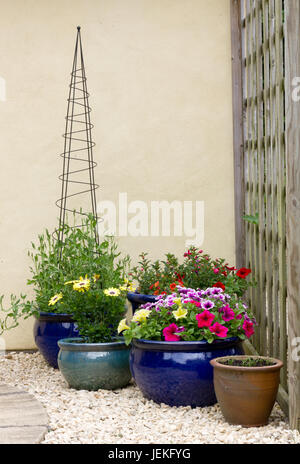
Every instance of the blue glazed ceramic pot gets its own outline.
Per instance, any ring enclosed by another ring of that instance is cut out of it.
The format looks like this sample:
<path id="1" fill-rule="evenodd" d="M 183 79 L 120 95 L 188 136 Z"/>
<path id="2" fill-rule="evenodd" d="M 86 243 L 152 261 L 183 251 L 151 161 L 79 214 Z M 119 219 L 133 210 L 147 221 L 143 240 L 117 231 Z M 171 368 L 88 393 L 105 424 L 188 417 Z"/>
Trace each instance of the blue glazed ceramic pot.
<path id="1" fill-rule="evenodd" d="M 213 382 L 213 369 L 210 363 L 212 359 L 223 356 L 230 356 L 244 354 L 241 339 L 232 338 L 227 340 L 217 341 L 210 345 L 206 341 L 194 342 L 174 342 L 139 340 L 133 340 L 130 358 L 130 366 L 133 378 L 145 397 L 159 403 L 164 403 L 171 406 L 180 406 L 203 407 L 212 405 L 217 402 Z"/>
<path id="2" fill-rule="evenodd" d="M 137 293 L 129 292 L 127 294 L 127 298 L 132 305 L 133 314 L 139 307 L 139 306 L 148 303 L 152 303 L 156 301 L 156 297 L 153 295 L 146 295 Z"/>
<path id="3" fill-rule="evenodd" d="M 129 357 L 130 347 L 125 345 L 123 340 L 110 343 L 83 343 L 81 338 L 72 338 L 58 341 L 60 349 L 58 357 L 58 366 L 69 387 L 80 390 L 86 390 L 95 391 L 101 389 L 112 390 L 124 387 L 129 383 L 131 376 L 129 365 Z"/>
<path id="4" fill-rule="evenodd" d="M 57 359 L 59 350 L 58 341 L 63 338 L 76 337 L 78 336 L 78 329 L 71 316 L 67 314 L 61 314 L 41 312 L 34 325 L 34 340 L 39 350 L 49 365 L 54 368 L 58 368 Z"/>

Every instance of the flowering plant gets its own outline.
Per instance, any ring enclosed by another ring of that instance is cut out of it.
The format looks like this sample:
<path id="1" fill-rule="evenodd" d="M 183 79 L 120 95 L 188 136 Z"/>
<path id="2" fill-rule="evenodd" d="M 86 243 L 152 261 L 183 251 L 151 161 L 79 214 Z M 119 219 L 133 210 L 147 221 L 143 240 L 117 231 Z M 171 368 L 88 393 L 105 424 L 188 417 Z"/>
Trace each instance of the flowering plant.
<path id="1" fill-rule="evenodd" d="M 127 344 L 133 339 L 142 339 L 164 341 L 198 341 L 205 340 L 209 343 L 222 339 L 237 337 L 243 340 L 251 337 L 254 333 L 255 319 L 244 303 L 235 296 L 231 296 L 218 287 L 214 287 L 203 290 L 196 290 L 177 286 L 176 292 L 166 296 L 161 294 L 155 303 L 148 303 L 142 306 L 140 310 L 135 313 L 129 325 L 125 318 L 119 323 L 118 331 L 124 335 Z"/>
<path id="2" fill-rule="evenodd" d="M 228 293 L 233 295 L 242 296 L 246 290 L 254 282 L 248 282 L 246 279 L 252 270 L 245 268 L 237 269 L 233 266 L 229 266 L 224 259 L 218 258 L 214 260 L 209 255 L 192 246 L 184 255 L 184 260 L 181 265 L 177 258 L 172 254 L 166 254 L 166 260 L 151 262 L 147 257 L 147 253 L 141 253 L 138 265 L 132 269 L 131 275 L 137 282 L 140 293 L 157 295 L 172 294 L 178 285 L 189 288 L 200 289 L 204 289 L 210 287 L 219 287 Z"/>
<path id="3" fill-rule="evenodd" d="M 28 253 L 32 262 L 30 269 L 32 276 L 26 283 L 33 286 L 35 296 L 34 301 L 28 300 L 26 294 L 19 297 L 11 295 L 10 308 L 4 308 L 3 301 L 4 297 L 0 295 L 0 309 L 4 316 L 0 321 L 0 334 L 6 330 L 17 327 L 21 318 L 26 319 L 34 315 L 38 316 L 40 312 L 62 313 L 73 313 L 75 305 L 68 304 L 48 304 L 51 298 L 60 294 L 65 281 L 69 281 L 80 278 L 78 276 L 87 275 L 92 283 L 94 275 L 99 275 L 98 287 L 104 289 L 110 287 L 118 287 L 123 283 L 128 271 L 129 257 L 119 259 L 120 254 L 117 250 L 117 246 L 113 239 L 109 237 L 105 238 L 101 243 L 96 243 L 95 236 L 96 220 L 90 214 L 83 222 L 81 228 L 65 224 L 64 229 L 64 240 L 63 244 L 55 238 L 55 233 L 51 234 L 48 230 L 38 236 L 38 243 L 32 243 L 32 250 Z"/>
<path id="4" fill-rule="evenodd" d="M 120 321 L 126 310 L 126 294 L 129 289 L 135 290 L 126 278 L 123 284 L 117 287 L 102 288 L 101 276 L 98 273 L 91 276 L 86 275 L 78 279 L 65 282 L 63 287 L 60 292 L 51 297 L 48 304 L 51 308 L 55 308 L 58 312 L 67 313 L 71 313 L 78 326 L 80 336 L 82 337 L 84 342 L 91 343 L 98 343 L 111 342 L 117 333 L 117 328 Z"/>

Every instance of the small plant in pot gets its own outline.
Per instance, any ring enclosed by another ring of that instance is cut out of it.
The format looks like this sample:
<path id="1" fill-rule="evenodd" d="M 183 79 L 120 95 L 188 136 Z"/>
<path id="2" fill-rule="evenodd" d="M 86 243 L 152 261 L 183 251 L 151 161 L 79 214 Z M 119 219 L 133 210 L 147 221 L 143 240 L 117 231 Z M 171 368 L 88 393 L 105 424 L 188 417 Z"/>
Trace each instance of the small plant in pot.
<path id="1" fill-rule="evenodd" d="M 267 425 L 270 415 L 276 399 L 280 380 L 280 370 L 284 364 L 279 360 L 274 358 L 255 356 L 228 356 L 214 359 L 210 362 L 214 370 L 214 385 L 217 399 L 225 419 L 228 423 L 236 425 L 241 425 L 245 427 L 257 427 Z"/>
<path id="2" fill-rule="evenodd" d="M 77 280 L 67 281 L 60 293 L 54 296 L 57 305 L 69 307 L 72 311 L 73 316 L 77 323 L 80 337 L 63 339 L 58 341 L 60 349 L 58 356 L 58 366 L 63 376 L 71 388 L 88 390 L 109 389 L 116 389 L 126 386 L 131 378 L 129 366 L 129 349 L 122 337 L 117 336 L 117 329 L 121 319 L 124 316 L 127 290 L 127 284 L 117 287 L 102 288 L 101 278 L 98 274 L 91 277 L 87 275 Z M 109 279 L 114 282 L 113 273 Z"/>
<path id="3" fill-rule="evenodd" d="M 101 283 L 104 287 L 106 281 L 109 282 L 110 275 L 114 275 L 114 285 L 120 285 L 126 275 L 129 260 L 128 256 L 117 261 L 119 255 L 116 244 L 111 238 L 105 238 L 99 245 L 95 239 L 96 220 L 90 215 L 84 219 L 80 228 L 65 223 L 64 230 L 64 243 L 57 241 L 55 233 L 51 234 L 48 230 L 38 236 L 38 243 L 32 243 L 32 249 L 28 253 L 32 263 L 30 267 L 31 277 L 26 283 L 34 288 L 34 300 L 30 301 L 25 294 L 18 298 L 12 294 L 10 307 L 5 310 L 2 304 L 3 296 L 0 300 L 0 306 L 5 316 L 0 322 L 0 328 L 2 332 L 17 327 L 22 318 L 35 317 L 34 332 L 35 343 L 49 365 L 57 369 L 57 357 L 59 348 L 57 343 L 59 339 L 78 336 L 78 329 L 70 307 L 63 305 L 55 304 L 54 295 L 59 295 L 65 281 L 77 279 L 81 276 L 89 275 L 93 280 L 93 275 L 101 275 Z"/>
<path id="4" fill-rule="evenodd" d="M 249 286 L 253 284 L 246 279 L 251 272 L 251 269 L 243 268 L 238 270 L 233 266 L 229 266 L 225 259 L 219 258 L 213 259 L 207 254 L 195 247 L 191 247 L 184 255 L 182 264 L 174 254 L 167 254 L 164 260 L 159 260 L 152 262 L 148 257 L 147 253 L 141 253 L 138 265 L 133 268 L 131 272 L 131 276 L 137 283 L 138 292 L 129 292 L 128 298 L 132 305 L 134 311 L 142 304 L 155 301 L 158 295 L 172 294 L 178 285 L 183 287 L 197 289 L 204 289 L 212 287 L 221 288 L 227 293 L 241 297 Z"/>
<path id="5" fill-rule="evenodd" d="M 203 290 L 196 290 L 177 286 L 176 291 L 170 295 L 160 295 L 155 303 L 148 303 L 142 306 L 134 315 L 131 321 L 122 320 L 119 326 L 119 333 L 123 333 L 126 343 L 132 343 L 130 358 L 130 364 L 132 375 L 145 397 L 159 403 L 163 403 L 173 406 L 184 406 L 201 407 L 215 404 L 217 400 L 215 394 L 213 384 L 213 371 L 210 361 L 214 358 L 228 355 L 232 356 L 244 354 L 242 342 L 253 335 L 256 322 L 251 313 L 240 298 L 227 294 L 220 288 L 214 287 Z"/>

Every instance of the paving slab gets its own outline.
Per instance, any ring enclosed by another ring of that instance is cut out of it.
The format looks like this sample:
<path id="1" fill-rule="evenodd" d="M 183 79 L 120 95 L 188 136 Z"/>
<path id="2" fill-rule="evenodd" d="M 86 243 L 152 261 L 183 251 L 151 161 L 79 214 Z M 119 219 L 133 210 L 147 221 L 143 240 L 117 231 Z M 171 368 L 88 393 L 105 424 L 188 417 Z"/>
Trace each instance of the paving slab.
<path id="1" fill-rule="evenodd" d="M 48 417 L 44 407 L 34 396 L 24 391 L 4 384 L 0 384 L 0 444 L 33 444 L 40 443 L 48 430 Z"/>

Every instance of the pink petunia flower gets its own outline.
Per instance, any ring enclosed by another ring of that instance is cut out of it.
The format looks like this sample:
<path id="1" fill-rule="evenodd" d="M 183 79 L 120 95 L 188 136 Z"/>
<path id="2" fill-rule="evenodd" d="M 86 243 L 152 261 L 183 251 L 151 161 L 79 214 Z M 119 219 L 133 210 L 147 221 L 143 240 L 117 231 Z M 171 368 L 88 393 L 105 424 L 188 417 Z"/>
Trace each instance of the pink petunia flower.
<path id="1" fill-rule="evenodd" d="M 166 341 L 172 342 L 173 341 L 180 341 L 181 339 L 181 337 L 175 334 L 181 332 L 185 331 L 184 330 L 184 327 L 180 327 L 180 329 L 174 322 L 167 327 L 163 329 L 163 335 Z"/>
<path id="2" fill-rule="evenodd" d="M 222 318 L 225 322 L 229 322 L 229 321 L 234 319 L 235 318 L 235 314 L 233 310 L 231 309 L 229 305 L 227 305 L 221 309 L 223 313 Z"/>
<path id="3" fill-rule="evenodd" d="M 216 316 L 207 310 L 206 310 L 201 313 L 196 315 L 196 319 L 198 322 L 198 327 L 201 328 L 206 327 L 210 327 L 212 323 Z"/>
<path id="4" fill-rule="evenodd" d="M 201 302 L 198 302 L 194 300 L 191 300 L 193 301 L 189 301 L 196 306 L 196 307 L 201 308 Z"/>
<path id="5" fill-rule="evenodd" d="M 249 338 L 254 334 L 254 330 L 253 328 L 254 324 L 250 321 L 248 321 L 246 320 L 243 324 L 243 328 L 245 332 L 247 338 Z"/>
<path id="6" fill-rule="evenodd" d="M 226 338 L 227 336 L 228 330 L 229 329 L 217 322 L 213 325 L 214 326 L 209 327 L 209 330 L 216 335 L 221 338 Z"/>

